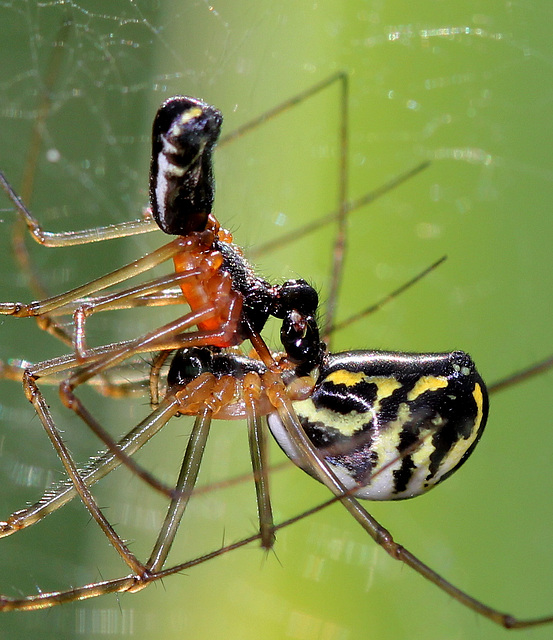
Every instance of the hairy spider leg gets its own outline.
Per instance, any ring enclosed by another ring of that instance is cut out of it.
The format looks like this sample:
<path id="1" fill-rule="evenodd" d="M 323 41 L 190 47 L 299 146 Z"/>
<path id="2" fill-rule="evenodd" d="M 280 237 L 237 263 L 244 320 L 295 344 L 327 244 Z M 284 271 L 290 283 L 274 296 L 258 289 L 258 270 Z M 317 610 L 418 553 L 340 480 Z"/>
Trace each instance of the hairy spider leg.
<path id="1" fill-rule="evenodd" d="M 354 489 L 347 489 L 328 466 L 325 460 L 318 457 L 311 444 L 306 438 L 291 401 L 289 391 L 284 385 L 277 366 L 266 348 L 254 338 L 254 344 L 266 363 L 274 368 L 262 373 L 264 391 L 297 444 L 306 467 L 332 491 L 336 498 L 324 504 L 339 500 L 371 536 L 380 545 L 394 558 L 408 565 L 456 599 L 476 612 L 507 628 L 523 628 L 550 623 L 553 618 L 549 617 L 525 620 L 517 619 L 498 610 L 489 607 L 475 600 L 437 574 L 393 539 L 390 533 L 371 517 L 353 496 Z M 189 496 L 192 487 L 179 486 L 183 490 L 174 496 L 164 526 L 165 535 L 159 537 L 155 547 L 158 571 L 145 571 L 141 577 L 133 576 L 87 585 L 78 589 L 33 596 L 23 599 L 0 599 L 0 609 L 35 609 L 112 592 L 130 592 L 143 588 L 150 582 L 178 572 L 249 543 L 261 537 L 260 533 L 196 559 L 167 569 L 161 569 L 177 529 L 170 525 L 176 514 L 182 518 L 184 496 Z M 142 446 L 134 438 L 151 436 L 154 429 L 159 430 L 171 416 L 180 411 L 200 412 L 200 420 L 210 410 L 205 403 L 208 398 L 213 398 L 213 386 L 209 396 L 196 396 L 196 404 L 192 401 L 190 391 L 187 400 L 181 403 L 183 396 L 176 400 L 180 392 L 169 392 L 157 411 L 134 434 L 118 445 L 123 449 L 131 444 L 136 449 Z M 95 464 L 90 476 L 81 475 L 87 487 L 121 463 L 108 452 L 102 461 Z M 74 486 L 67 488 L 66 494 L 57 496 L 58 503 L 66 501 L 75 495 L 76 490 Z M 317 507 L 291 520 L 276 526 L 272 531 L 309 515 L 321 507 Z M 203 373 L 192 378 L 193 387 L 200 387 L 207 374 Z M 228 398 L 221 402 L 220 409 L 229 410 Z M 424 442 L 417 442 L 404 455 L 410 454 Z M 195 463 L 190 465 L 192 476 L 197 467 Z M 374 475 L 382 474 L 387 469 L 380 469 Z M 504 381 L 496 388 L 506 388 Z M 181 475 L 191 476 L 187 472 L 181 471 Z M 203 448 L 193 445 L 192 450 Z"/>
<path id="2" fill-rule="evenodd" d="M 103 515 L 88 488 L 121 464 L 121 460 L 110 451 L 79 472 L 65 445 L 40 392 L 33 383 L 28 389 L 35 394 L 30 398 L 71 480 L 43 497 L 36 505 L 15 513 L 5 522 L 0 524 L 0 536 L 6 536 L 37 522 L 78 495 L 119 554 L 134 573 L 132 577 L 90 585 L 82 589 L 71 590 L 71 597 L 62 593 L 43 594 L 40 598 L 33 596 L 18 600 L 0 597 L 0 610 L 43 608 L 71 600 L 87 598 L 116 590 L 133 592 L 141 589 L 159 577 L 195 484 L 207 438 L 212 415 L 219 413 L 224 417 L 241 417 L 245 414 L 250 425 L 250 441 L 258 461 L 254 466 L 254 472 L 259 471 L 258 483 L 267 483 L 264 438 L 253 432 L 261 430 L 258 412 L 262 390 L 261 381 L 254 364 L 244 377 L 239 391 L 236 374 L 217 378 L 207 371 L 192 378 L 187 385 L 177 384 L 175 388 L 169 391 L 157 410 L 118 443 L 119 450 L 131 455 L 164 426 L 170 418 L 178 413 L 185 413 L 197 416 L 167 513 L 147 563 L 143 564 L 134 556 Z M 271 508 L 266 490 L 262 489 L 260 499 L 265 501 L 261 512 L 260 539 L 269 547 L 274 538 Z M 265 397 L 264 413 L 270 409 Z M 248 360 L 243 357 L 240 364 Z"/>

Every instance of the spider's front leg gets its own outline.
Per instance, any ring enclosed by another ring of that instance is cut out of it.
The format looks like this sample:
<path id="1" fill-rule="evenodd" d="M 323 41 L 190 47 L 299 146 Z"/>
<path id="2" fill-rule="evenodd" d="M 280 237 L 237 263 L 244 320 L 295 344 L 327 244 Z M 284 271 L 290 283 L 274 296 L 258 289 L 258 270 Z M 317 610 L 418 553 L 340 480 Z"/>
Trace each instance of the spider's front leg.
<path id="1" fill-rule="evenodd" d="M 24 204 L 10 184 L 2 171 L 0 171 L 0 185 L 14 206 L 18 214 L 24 221 L 32 238 L 39 244 L 48 247 L 64 247 L 85 244 L 151 232 L 159 228 L 149 215 L 136 220 L 78 231 L 60 232 L 46 232 L 36 218 Z"/>

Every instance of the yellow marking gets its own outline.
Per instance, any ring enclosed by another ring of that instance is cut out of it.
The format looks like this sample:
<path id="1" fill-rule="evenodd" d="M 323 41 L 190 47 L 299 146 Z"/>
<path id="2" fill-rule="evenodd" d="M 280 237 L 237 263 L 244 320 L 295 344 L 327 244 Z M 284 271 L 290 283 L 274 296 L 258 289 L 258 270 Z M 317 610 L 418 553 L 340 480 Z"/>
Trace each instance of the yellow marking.
<path id="1" fill-rule="evenodd" d="M 372 450 L 377 456 L 377 463 L 371 474 L 378 473 L 381 468 L 386 467 L 376 486 L 385 481 L 393 485 L 393 471 L 402 467 L 403 459 L 399 452 L 400 436 L 405 425 L 413 416 L 409 402 L 425 391 L 447 387 L 447 378 L 429 376 L 419 380 L 412 392 L 408 402 L 401 403 L 397 410 L 397 418 L 382 429 L 376 407 L 378 403 L 367 413 L 352 412 L 345 416 L 326 410 L 316 411 L 310 400 L 294 404 L 295 408 L 300 404 L 311 421 L 318 420 L 324 424 L 337 430 L 345 436 L 352 435 L 366 423 L 372 415 L 374 422 L 373 439 L 371 445 Z M 426 492 L 446 474 L 456 467 L 475 440 L 482 422 L 484 400 L 482 387 L 476 383 L 473 390 L 473 395 L 477 408 L 477 413 L 468 438 L 461 437 L 453 445 L 430 480 L 428 480 L 432 455 L 435 451 L 433 437 L 440 429 L 448 427 L 442 415 L 435 415 L 432 419 L 432 427 L 423 430 L 419 435 L 419 443 L 409 455 L 414 466 L 411 477 L 405 490 L 396 495 L 389 494 L 391 498 L 396 498 L 416 495 Z M 378 395 L 392 394 L 393 389 L 402 386 L 394 379 L 367 378 L 378 386 Z M 346 469 L 338 465 L 343 473 L 350 474 Z M 367 486 L 372 486 L 370 480 Z"/>
<path id="2" fill-rule="evenodd" d="M 367 377 L 365 381 L 373 383 L 377 386 L 377 401 L 380 401 L 385 398 L 391 396 L 393 392 L 397 389 L 401 388 L 402 384 L 394 377 Z"/>
<path id="3" fill-rule="evenodd" d="M 478 432 L 483 416 L 483 406 L 484 402 L 482 390 L 481 386 L 477 382 L 472 394 L 475 400 L 477 408 L 477 414 L 474 427 L 476 433 Z"/>
<path id="4" fill-rule="evenodd" d="M 173 176 L 180 177 L 184 176 L 187 170 L 187 168 L 180 167 L 174 164 L 168 163 L 167 166 L 167 173 L 171 174 Z"/>
<path id="5" fill-rule="evenodd" d="M 317 409 L 311 399 L 302 400 L 293 403 L 295 411 L 301 419 L 314 423 L 319 422 L 325 427 L 334 429 L 344 436 L 350 437 L 362 429 L 365 424 L 375 417 L 374 411 L 360 413 L 356 411 L 352 411 L 345 415 L 334 412 L 324 408 Z"/>
<path id="6" fill-rule="evenodd" d="M 407 401 L 412 401 L 418 398 L 422 394 L 427 391 L 435 391 L 442 388 L 446 388 L 448 386 L 448 382 L 447 378 L 439 376 L 423 376 L 417 380 L 414 387 L 409 393 L 407 397 Z"/>
<path id="7" fill-rule="evenodd" d="M 381 404 L 382 400 L 392 395 L 395 390 L 401 388 L 402 384 L 394 377 L 367 377 L 367 382 L 370 382 L 376 385 L 377 389 L 376 398 L 373 407 L 374 416 L 376 418 L 381 410 Z M 375 425 L 378 426 L 379 422 L 375 419 Z"/>
<path id="8" fill-rule="evenodd" d="M 430 465 L 430 459 L 436 448 L 431 437 L 435 432 L 433 429 L 431 430 L 425 430 L 418 435 L 421 441 L 420 446 L 414 451 L 411 457 L 414 464 L 418 470 L 423 469 L 424 471 L 424 475 L 427 475 Z"/>
<path id="9" fill-rule="evenodd" d="M 409 405 L 406 403 L 401 403 L 398 408 L 397 413 L 397 419 L 387 424 L 385 429 L 379 431 L 378 443 L 379 459 L 379 464 L 386 464 L 394 458 L 398 456 L 399 438 L 405 424 L 411 416 Z"/>
<path id="10" fill-rule="evenodd" d="M 393 376 L 385 377 L 378 377 L 368 376 L 362 372 L 351 372 L 345 369 L 341 369 L 331 373 L 326 377 L 325 382 L 329 381 L 334 384 L 343 384 L 349 387 L 354 386 L 362 382 L 375 384 L 377 388 L 377 400 L 381 400 L 392 395 L 393 391 L 401 387 L 401 383 Z"/>
<path id="11" fill-rule="evenodd" d="M 189 122 L 189 121 L 202 115 L 202 109 L 198 107 L 193 107 L 182 113 L 179 121 L 179 125 L 183 125 Z"/>
<path id="12" fill-rule="evenodd" d="M 377 466 L 373 470 L 373 474 L 378 471 L 381 467 L 389 465 L 387 473 L 400 468 L 402 463 L 402 459 L 398 451 L 400 442 L 400 435 L 405 424 L 411 416 L 409 405 L 402 402 L 398 408 L 397 419 L 387 425 L 385 429 L 376 431 L 373 442 L 372 449 L 378 454 L 378 461 Z"/>
<path id="13" fill-rule="evenodd" d="M 376 430 L 380 428 L 379 415 L 381 404 L 381 400 L 391 395 L 395 389 L 401 388 L 401 383 L 393 377 L 371 377 L 361 372 L 354 373 L 341 368 L 325 377 L 325 382 L 329 381 L 334 384 L 341 384 L 352 387 L 363 381 L 374 384 L 377 388 L 375 401 L 367 412 L 351 411 L 345 415 L 323 408 L 316 408 L 311 399 L 294 402 L 294 406 L 298 415 L 312 423 L 318 422 L 329 428 L 334 429 L 344 436 L 349 437 L 362 430 L 365 425 L 372 420 Z M 408 406 L 404 406 L 408 413 Z"/>
<path id="14" fill-rule="evenodd" d="M 432 482 L 435 483 L 446 473 L 457 466 L 463 456 L 473 443 L 477 435 L 478 431 L 476 428 L 473 428 L 470 435 L 467 439 L 461 437 L 450 450 L 442 461 L 435 477 Z"/>
<path id="15" fill-rule="evenodd" d="M 444 474 L 448 472 L 458 464 L 463 456 L 473 443 L 478 435 L 483 416 L 483 406 L 484 402 L 482 388 L 476 383 L 472 394 L 474 398 L 477 408 L 477 413 L 469 437 L 465 439 L 461 437 L 448 453 L 440 465 L 438 472 L 433 480 L 433 484 L 439 480 Z"/>
<path id="16" fill-rule="evenodd" d="M 330 374 L 325 378 L 324 382 L 328 381 L 336 385 L 341 384 L 348 386 L 353 386 L 363 381 L 367 376 L 362 372 L 358 372 L 356 373 L 348 371 L 344 369 L 340 369 L 335 371 Z"/>
<path id="17" fill-rule="evenodd" d="M 176 136 L 182 135 L 185 125 L 193 119 L 202 116 L 202 109 L 198 107 L 193 107 L 182 113 L 177 124 L 177 122 L 173 124 L 170 130 L 171 135 Z"/>

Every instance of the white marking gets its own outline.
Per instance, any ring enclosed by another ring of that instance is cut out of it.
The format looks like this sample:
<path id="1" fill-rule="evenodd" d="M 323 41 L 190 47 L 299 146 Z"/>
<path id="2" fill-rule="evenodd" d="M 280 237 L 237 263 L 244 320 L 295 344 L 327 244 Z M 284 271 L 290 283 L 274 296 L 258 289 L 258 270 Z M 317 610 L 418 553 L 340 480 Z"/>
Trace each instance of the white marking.
<path id="1" fill-rule="evenodd" d="M 183 114 L 179 123 L 172 126 L 167 135 L 161 135 L 162 150 L 158 155 L 158 172 L 156 181 L 155 196 L 160 219 L 162 221 L 166 221 L 166 198 L 169 188 L 169 178 L 182 178 L 189 170 L 190 165 L 198 159 L 204 151 L 206 144 L 205 142 L 201 144 L 197 154 L 186 167 L 181 167 L 168 160 L 167 155 L 180 155 L 178 147 L 170 141 L 170 137 L 177 135 L 183 130 L 182 125 L 186 124 L 191 119 L 201 114 L 201 110 L 197 109 L 193 109 Z"/>
<path id="2" fill-rule="evenodd" d="M 175 154 L 179 153 L 177 147 L 170 142 L 165 135 L 161 136 L 162 141 L 162 145 L 163 147 L 162 152 L 165 154 Z"/>
<path id="3" fill-rule="evenodd" d="M 352 494 L 359 498 L 374 500 L 391 500 L 396 499 L 400 496 L 394 493 L 394 484 L 393 471 L 399 468 L 402 462 L 397 453 L 397 442 L 392 442 L 393 438 L 383 437 L 375 444 L 379 454 L 385 463 L 395 459 L 396 461 L 372 479 L 368 485 L 360 486 L 343 467 L 337 466 L 326 461 L 331 469 L 346 489 L 358 489 Z M 267 416 L 268 425 L 273 435 L 286 454 L 297 466 L 310 474 L 310 469 L 302 466 L 303 460 L 278 415 L 275 411 Z M 397 432 L 392 435 L 397 437 Z M 377 467 L 374 471 L 379 471 Z"/>
<path id="4" fill-rule="evenodd" d="M 155 195 L 160 219 L 164 221 L 166 218 L 166 207 L 165 205 L 166 197 L 169 187 L 168 176 L 176 176 L 176 177 L 184 175 L 185 171 L 184 169 L 181 170 L 167 160 L 167 159 L 161 152 L 158 157 L 158 173 L 156 183 Z"/>

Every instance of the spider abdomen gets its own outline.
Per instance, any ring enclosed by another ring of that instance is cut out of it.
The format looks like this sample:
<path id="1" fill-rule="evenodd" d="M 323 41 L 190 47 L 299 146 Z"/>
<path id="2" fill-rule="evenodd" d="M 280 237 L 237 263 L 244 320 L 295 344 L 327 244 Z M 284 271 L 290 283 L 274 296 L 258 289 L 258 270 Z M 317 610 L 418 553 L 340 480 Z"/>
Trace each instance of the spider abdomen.
<path id="1" fill-rule="evenodd" d="M 294 408 L 309 439 L 347 488 L 359 488 L 354 492 L 357 497 L 375 500 L 403 499 L 419 495 L 443 480 L 463 464 L 475 447 L 485 426 L 488 408 L 487 392 L 471 358 L 463 352 L 417 354 L 371 351 L 351 351 L 327 355 L 320 369 L 316 386 L 308 399 L 294 402 Z M 290 458 L 302 466 L 292 443 L 275 415 L 268 419 L 274 436 Z"/>

